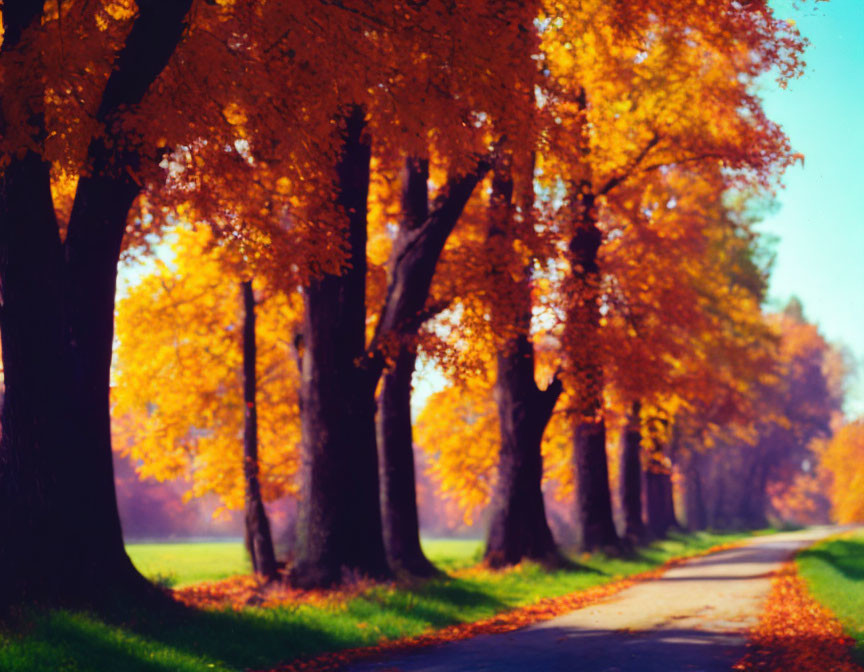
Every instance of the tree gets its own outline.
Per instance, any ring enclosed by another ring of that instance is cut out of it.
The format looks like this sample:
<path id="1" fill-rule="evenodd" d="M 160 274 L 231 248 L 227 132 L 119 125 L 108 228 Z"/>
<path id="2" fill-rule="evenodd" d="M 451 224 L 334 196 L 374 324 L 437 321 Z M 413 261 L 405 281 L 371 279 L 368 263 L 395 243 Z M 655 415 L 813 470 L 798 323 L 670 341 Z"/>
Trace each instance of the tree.
<path id="1" fill-rule="evenodd" d="M 716 169 L 718 161 L 743 181 L 766 183 L 792 160 L 788 145 L 780 130 L 766 119 L 758 101 L 749 91 L 750 81 L 770 63 L 777 64 L 785 74 L 795 73 L 801 43 L 765 9 L 721 12 L 707 7 L 677 19 L 645 16 L 647 40 L 629 42 L 612 39 L 613 31 L 592 31 L 591 26 L 614 22 L 621 8 L 589 4 L 554 19 L 543 37 L 549 78 L 546 99 L 556 122 L 550 128 L 550 149 L 542 163 L 556 211 L 565 265 L 560 272 L 566 322 L 560 332 L 568 384 L 573 388 L 574 456 L 583 542 L 587 547 L 618 545 L 612 518 L 605 448 L 604 387 L 618 383 L 609 365 L 621 359 L 610 346 L 606 327 L 617 318 L 615 261 L 634 260 L 632 247 L 614 246 L 621 258 L 606 253 L 605 244 L 621 235 L 634 235 L 632 228 L 648 225 L 657 214 L 675 207 L 673 199 L 663 206 L 640 210 L 633 206 L 645 197 L 663 203 L 664 188 L 651 173 L 675 172 L 686 166 Z M 638 390 L 619 385 L 631 394 L 625 403 L 640 401 Z M 684 106 L 679 97 L 682 87 L 692 93 Z M 697 241 L 699 228 L 681 219 L 681 225 L 691 226 Z M 655 279 L 659 268 L 647 272 Z M 693 96 L 705 102 L 694 106 Z"/>
<path id="2" fill-rule="evenodd" d="M 833 515 L 838 523 L 845 524 L 859 522 L 862 518 L 861 473 L 861 455 L 864 450 L 864 424 L 859 418 L 843 425 L 833 436 L 821 456 L 820 464 L 831 476 L 830 496 Z"/>
<path id="3" fill-rule="evenodd" d="M 561 383 L 557 376 L 541 391 L 535 381 L 535 352 L 530 337 L 530 327 L 532 303 L 530 269 L 514 252 L 514 245 L 519 238 L 514 224 L 513 179 L 511 161 L 501 160 L 493 176 L 489 207 L 489 253 L 492 258 L 492 280 L 496 293 L 491 305 L 497 314 L 492 318 L 503 337 L 497 345 L 495 395 L 499 420 L 500 446 L 497 475 L 491 503 L 491 513 L 484 560 L 493 567 L 516 564 L 525 558 L 552 564 L 561 560 L 547 520 L 541 486 L 543 474 L 541 448 L 542 438 L 561 391 Z M 533 182 L 534 160 L 527 162 L 520 208 L 525 229 L 533 227 Z"/>
<path id="4" fill-rule="evenodd" d="M 147 253 L 136 257 L 140 272 L 149 270 L 118 304 L 118 346 L 113 396 L 118 442 L 138 463 L 141 476 L 162 480 L 185 478 L 192 482 L 191 497 L 217 493 L 226 509 L 245 508 L 247 539 L 254 570 L 269 578 L 276 577 L 276 566 L 264 502 L 297 492 L 296 475 L 299 465 L 298 377 L 290 342 L 283 337 L 297 327 L 300 319 L 300 300 L 260 285 L 256 296 L 250 281 L 237 281 L 250 267 L 223 241 L 215 240 L 207 227 L 178 226 L 169 234 L 158 257 Z M 171 256 L 163 249 L 170 242 Z M 148 329 L 139 328 L 146 321 Z"/>
<path id="5" fill-rule="evenodd" d="M 4 39 L 0 56 L 7 86 L 3 95 L 4 157 L 0 203 L 0 278 L 4 293 L 3 351 L 7 393 L 3 413 L 2 462 L 3 538 L 24 540 L 38 530 L 34 542 L 5 544 L 0 566 L 20 596 L 93 601 L 119 588 L 148 593 L 147 585 L 134 568 L 124 550 L 114 490 L 108 403 L 116 267 L 129 209 L 142 188 L 135 177 L 142 159 L 123 123 L 162 72 L 183 35 L 191 2 L 145 3 L 119 9 L 114 17 L 82 6 L 67 7 L 65 13 L 81 31 L 68 61 L 51 33 L 62 23 L 59 15 L 43 17 L 44 3 L 36 1 L 3 5 Z M 53 206 L 51 171 L 60 163 L 77 165 L 79 172 L 65 234 L 62 238 Z M 66 108 L 70 100 L 92 107 L 93 125 L 59 134 L 49 133 L 50 114 Z M 57 85 L 82 58 L 103 57 L 100 67 L 80 67 L 81 79 L 70 85 Z M 59 568 L 53 558 L 52 547 L 64 548 L 64 561 Z M 60 143 L 60 161 L 51 161 Z M 82 155 L 68 159 L 80 147 Z"/>

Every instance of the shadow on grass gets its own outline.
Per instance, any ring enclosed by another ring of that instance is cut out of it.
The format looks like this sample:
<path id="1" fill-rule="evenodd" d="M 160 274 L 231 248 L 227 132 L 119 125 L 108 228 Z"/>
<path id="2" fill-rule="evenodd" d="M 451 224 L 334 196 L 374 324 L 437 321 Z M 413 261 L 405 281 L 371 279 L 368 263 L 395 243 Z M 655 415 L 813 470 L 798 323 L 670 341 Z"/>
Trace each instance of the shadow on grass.
<path id="1" fill-rule="evenodd" d="M 300 604 L 277 608 L 209 611 L 169 602 L 160 609 L 116 606 L 96 614 L 65 611 L 35 612 L 17 629 L 20 635 L 12 635 L 0 656 L 0 669 L 14 672 L 52 670 L 150 672 L 267 668 L 299 657 L 378 643 L 381 637 L 393 637 L 405 632 L 412 634 L 461 622 L 474 611 L 501 612 L 511 606 L 465 580 L 445 577 L 395 591 L 379 587 L 341 607 L 328 609 Z"/>
<path id="2" fill-rule="evenodd" d="M 348 632 L 327 632 L 313 623 L 304 623 L 300 617 L 280 619 L 264 612 L 205 611 L 178 605 L 158 610 L 128 609 L 95 615 L 75 612 L 57 611 L 35 615 L 24 633 L 17 661 L 13 641 L 3 653 L 8 658 L 0 669 L 25 670 L 122 670 L 126 672 L 160 672 L 194 670 L 240 670 L 252 667 L 267 667 L 303 654 L 312 654 L 346 647 L 354 644 Z"/>
<path id="3" fill-rule="evenodd" d="M 481 619 L 514 608 L 527 594 L 560 594 L 595 585 L 619 574 L 614 561 L 595 556 L 587 565 L 572 560 L 552 573 L 530 564 L 519 570 L 490 576 L 483 574 L 438 578 L 394 587 L 381 585 L 341 606 L 331 608 L 299 604 L 274 608 L 215 611 L 200 610 L 173 603 L 160 609 L 124 605 L 95 614 L 61 611 L 32 613 L 20 634 L 0 634 L 0 668 L 5 672 L 33 672 L 121 670 L 125 672 L 214 672 L 269 668 L 292 659 L 378 643 L 383 638 L 409 636 L 453 624 Z M 627 560 L 657 566 L 663 559 L 659 550 L 645 549 L 628 556 Z M 586 577 L 585 586 L 573 578 Z M 630 565 L 623 574 L 637 570 Z M 573 588 L 560 590 L 565 583 Z"/>
<path id="4" fill-rule="evenodd" d="M 864 540 L 848 539 L 831 540 L 829 547 L 824 548 L 820 547 L 806 549 L 800 552 L 798 558 L 813 558 L 835 569 L 849 579 L 855 581 L 864 580 L 864 563 L 862 559 L 864 555 Z"/>

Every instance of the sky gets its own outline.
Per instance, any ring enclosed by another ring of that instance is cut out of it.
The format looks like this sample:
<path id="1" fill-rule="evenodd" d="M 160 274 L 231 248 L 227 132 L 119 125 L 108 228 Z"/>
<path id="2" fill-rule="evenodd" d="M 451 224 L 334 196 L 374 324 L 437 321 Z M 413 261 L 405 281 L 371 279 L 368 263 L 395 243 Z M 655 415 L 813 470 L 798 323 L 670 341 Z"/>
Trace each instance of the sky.
<path id="1" fill-rule="evenodd" d="M 803 76 L 791 82 L 786 90 L 772 84 L 766 85 L 762 93 L 768 116 L 783 126 L 795 150 L 805 155 L 804 165 L 790 168 L 784 178 L 785 188 L 778 192 L 779 209 L 766 217 L 759 230 L 778 236 L 775 251 L 777 256 L 770 286 L 771 297 L 778 305 L 793 295 L 802 300 L 807 318 L 818 323 L 828 340 L 846 345 L 864 367 L 864 231 L 864 0 L 831 0 L 827 2 L 775 0 L 770 2 L 779 17 L 792 19 L 811 43 L 805 55 L 807 66 Z M 851 415 L 864 414 L 864 370 L 853 383 L 846 410 Z"/>

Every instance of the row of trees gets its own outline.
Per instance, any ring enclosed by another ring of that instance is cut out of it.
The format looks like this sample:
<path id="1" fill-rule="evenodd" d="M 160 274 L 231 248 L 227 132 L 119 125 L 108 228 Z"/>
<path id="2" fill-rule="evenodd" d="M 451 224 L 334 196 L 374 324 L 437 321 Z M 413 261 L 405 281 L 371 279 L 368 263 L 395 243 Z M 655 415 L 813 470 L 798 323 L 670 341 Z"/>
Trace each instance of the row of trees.
<path id="1" fill-rule="evenodd" d="M 257 464 L 277 464 L 260 486 L 264 497 L 296 487 L 301 495 L 291 581 L 303 587 L 333 584 L 348 570 L 376 576 L 431 572 L 418 540 L 412 451 L 411 378 L 419 351 L 456 379 L 494 390 L 500 436 L 487 557 L 493 565 L 557 556 L 543 508 L 541 441 L 551 421 L 567 424 L 583 546 L 616 546 L 606 456 L 607 396 L 630 411 L 634 438 L 639 417 L 660 417 L 666 432 L 683 424 L 684 409 L 699 409 L 710 422 L 757 411 L 749 390 L 772 371 L 771 339 L 759 309 L 764 281 L 752 233 L 734 194 L 767 189 L 794 157 L 781 130 L 765 117 L 752 85 L 767 72 L 784 80 L 798 73 L 803 43 L 792 26 L 776 19 L 763 3 L 613 2 L 328 2 L 324 3 L 10 0 L 2 5 L 2 180 L 0 184 L 0 312 L 5 388 L 0 445 L 0 539 L 0 571 L 10 598 L 92 599 L 106 590 L 147 590 L 123 551 L 112 472 L 109 394 L 117 265 L 122 253 L 159 256 L 159 240 L 179 220 L 207 225 L 178 235 L 186 247 L 219 248 L 216 271 L 195 277 L 198 295 L 176 299 L 164 319 L 173 322 L 175 361 L 180 370 L 193 332 L 215 365 L 196 380 L 226 403 L 202 405 L 185 426 L 177 417 L 180 373 L 163 379 L 158 402 L 149 389 L 139 444 L 170 469 L 234 436 L 243 408 L 244 460 L 200 460 L 214 489 L 236 498 L 237 471 L 243 469 L 252 546 L 259 569 L 271 574 Z M 157 361 L 130 354 L 120 368 L 131 389 L 164 370 Z M 219 316 L 229 301 L 221 283 L 241 288 L 244 328 Z M 253 277 L 261 288 L 261 327 L 279 335 L 256 352 Z M 149 315 L 119 330 L 121 349 L 146 336 Z"/>

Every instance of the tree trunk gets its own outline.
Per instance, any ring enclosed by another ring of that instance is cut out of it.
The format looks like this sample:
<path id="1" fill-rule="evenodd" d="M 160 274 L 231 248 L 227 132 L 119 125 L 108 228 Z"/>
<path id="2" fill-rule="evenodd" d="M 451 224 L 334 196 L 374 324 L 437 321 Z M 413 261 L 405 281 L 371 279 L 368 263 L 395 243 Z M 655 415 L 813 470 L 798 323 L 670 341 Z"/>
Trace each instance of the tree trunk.
<path id="1" fill-rule="evenodd" d="M 739 524 L 746 529 L 760 529 L 768 526 L 767 513 L 767 496 L 766 492 L 768 467 L 762 459 L 757 458 L 749 471 L 749 476 L 745 481 L 746 485 L 742 490 L 739 502 L 738 514 Z"/>
<path id="2" fill-rule="evenodd" d="M 0 311 L 4 388 L 0 433 L 0 574 L 0 606 L 18 599 L 35 600 L 52 595 L 65 580 L 63 563 L 56 559 L 57 548 L 63 548 L 58 517 L 62 502 L 57 495 L 57 482 L 64 456 L 60 415 L 61 390 L 56 381 L 62 368 L 62 329 L 60 305 L 60 242 L 50 194 L 49 165 L 30 151 L 24 157 L 12 159 L 0 178 L 0 286 L 3 295 Z"/>
<path id="3" fill-rule="evenodd" d="M 685 516 L 687 530 L 696 531 L 707 529 L 707 515 L 704 498 L 700 461 L 701 455 L 692 451 L 687 462 L 684 498 Z"/>
<path id="4" fill-rule="evenodd" d="M 578 215 L 575 232 L 569 243 L 572 301 L 568 317 L 568 336 L 567 349 L 571 364 L 579 383 L 576 399 L 575 425 L 573 434 L 575 475 L 577 494 L 577 511 L 582 547 L 589 551 L 597 548 L 620 549 L 620 542 L 613 520 L 607 461 L 605 421 L 603 417 L 603 369 L 597 360 L 598 352 L 596 347 L 600 326 L 600 279 L 598 255 L 602 240 L 602 234 L 597 225 L 595 200 L 588 183 L 582 183 L 578 191 L 577 200 Z"/>
<path id="5" fill-rule="evenodd" d="M 548 564 L 557 564 L 562 560 L 547 521 L 542 489 L 543 467 L 541 449 L 543 435 L 561 391 L 561 383 L 557 378 L 542 392 L 535 382 L 535 348 L 530 338 L 531 302 L 530 268 L 524 268 L 521 277 L 513 278 L 508 268 L 516 235 L 513 218 L 513 180 L 510 158 L 505 156 L 498 159 L 493 177 L 489 214 L 489 254 L 500 260 L 501 268 L 494 270 L 494 285 L 501 296 L 493 301 L 494 318 L 508 336 L 498 351 L 495 395 L 498 411 L 501 442 L 499 452 L 498 471 L 492 496 L 490 524 L 484 560 L 492 567 L 501 567 L 529 559 Z M 531 161 L 522 208 L 523 215 L 529 220 L 533 209 L 533 161 Z"/>
<path id="6" fill-rule="evenodd" d="M 72 500 L 66 515 L 80 527 L 80 570 L 86 584 L 116 590 L 119 585 L 134 588 L 141 579 L 125 552 L 116 498 L 112 458 L 110 404 L 110 376 L 114 331 L 114 309 L 117 269 L 128 212 L 139 191 L 138 185 L 129 178 L 107 176 L 98 170 L 79 181 L 65 245 L 64 302 L 66 335 L 66 360 L 69 390 L 66 400 L 70 435 L 75 459 L 65 475 Z M 67 562 L 74 561 L 69 554 L 64 554 Z"/>
<path id="7" fill-rule="evenodd" d="M 311 281 L 304 291 L 305 300 L 301 381 L 302 471 L 302 497 L 299 505 L 294 565 L 290 577 L 293 584 L 301 588 L 326 587 L 342 581 L 344 572 L 360 573 L 379 578 L 390 575 L 384 548 L 379 493 L 374 394 L 377 378 L 364 367 L 366 314 L 365 299 L 366 275 L 367 203 L 371 150 L 363 109 L 355 105 L 345 116 L 343 152 L 337 167 L 337 203 L 348 219 L 348 268 L 340 275 L 326 274 Z"/>
<path id="8" fill-rule="evenodd" d="M 586 551 L 598 549 L 616 550 L 621 546 L 615 527 L 612 512 L 606 449 L 605 421 L 601 419 L 594 422 L 587 421 L 577 424 L 574 430 L 574 453 L 577 488 L 577 511 L 581 548 Z"/>
<path id="9" fill-rule="evenodd" d="M 109 385 L 117 263 L 129 208 L 141 188 L 130 176 L 140 159 L 127 145 L 120 121 L 124 110 L 137 104 L 166 64 L 181 38 L 191 0 L 183 0 L 168 7 L 142 4 L 108 80 L 96 116 L 106 133 L 92 138 L 87 154 L 88 174 L 80 178 L 62 254 L 55 222 L 52 235 L 40 228 L 25 233 L 32 223 L 16 202 L 18 187 L 35 196 L 30 206 L 41 228 L 54 220 L 48 165 L 35 156 L 27 159 L 42 166 L 30 172 L 30 183 L 16 187 L 4 177 L 7 203 L 3 204 L 4 256 L 17 260 L 5 269 L 10 281 L 13 306 L 19 297 L 46 299 L 38 309 L 40 320 L 29 319 L 17 309 L 4 318 L 4 359 L 20 356 L 20 338 L 27 333 L 33 344 L 27 348 L 45 347 L 43 364 L 35 364 L 29 351 L 18 364 L 32 379 L 31 386 L 49 384 L 58 400 L 36 415 L 26 407 L 33 399 L 20 384 L 13 364 L 9 409 L 4 411 L 4 434 L 10 434 L 4 453 L 14 444 L 7 462 L 11 470 L 23 468 L 11 453 L 31 449 L 35 458 L 28 464 L 37 470 L 39 494 L 53 522 L 28 531 L 33 546 L 61 549 L 59 562 L 55 552 L 45 557 L 55 559 L 38 590 L 47 600 L 95 603 L 123 592 L 143 597 L 157 594 L 134 567 L 125 552 L 116 503 L 110 433 Z M 42 441 L 58 432 L 58 443 L 47 465 L 44 457 L 52 452 L 21 444 Z M 3 492 L 13 500 L 1 508 L 14 513 L 28 496 L 20 490 L 16 493 Z M 17 259 L 33 262 L 27 276 L 21 273 Z M 51 365 L 52 373 L 48 381 L 39 380 L 41 368 Z M 56 357 L 52 350 L 58 323 L 61 343 Z M 34 127 L 45 133 L 41 115 L 34 118 Z M 4 22 L 11 15 L 4 5 Z M 43 249 L 29 248 L 34 241 Z M 31 316 L 38 311 L 29 305 Z"/>
<path id="10" fill-rule="evenodd" d="M 438 572 L 424 555 L 419 541 L 412 432 L 410 409 L 411 379 L 415 365 L 417 336 L 423 322 L 432 314 L 426 307 L 436 266 L 446 242 L 476 185 L 489 168 L 482 160 L 473 173 L 449 179 L 446 187 L 430 209 L 428 194 L 428 161 L 412 157 L 406 160 L 403 176 L 402 207 L 403 218 L 390 260 L 390 279 L 387 295 L 370 349 L 367 371 L 374 382 L 385 365 L 385 349 L 394 361 L 393 368 L 385 373 L 379 404 L 377 427 L 381 485 L 381 501 L 386 552 L 391 569 L 400 574 L 431 575 Z M 374 391 L 375 382 L 369 384 Z"/>
<path id="11" fill-rule="evenodd" d="M 625 528 L 624 536 L 632 544 L 639 544 L 645 541 L 647 532 L 643 519 L 642 502 L 641 427 L 639 402 L 634 402 L 629 414 L 626 428 L 621 442 L 620 483 L 620 494 L 622 507 L 624 512 Z"/>
<path id="12" fill-rule="evenodd" d="M 665 520 L 664 513 L 662 474 L 649 468 L 645 473 L 646 491 L 646 500 L 647 516 L 649 529 L 653 537 L 661 539 L 665 537 L 668 530 Z"/>
<path id="13" fill-rule="evenodd" d="M 674 509 L 674 497 L 670 467 L 660 459 L 652 458 L 646 468 L 646 497 L 649 529 L 655 538 L 665 538 L 671 528 L 679 528 Z"/>
<path id="14" fill-rule="evenodd" d="M 416 350 L 413 344 L 405 343 L 403 338 L 397 345 L 398 350 L 393 367 L 384 373 L 378 405 L 377 434 L 384 542 L 390 568 L 398 575 L 433 576 L 439 572 L 426 557 L 420 544 L 411 409 L 412 379 L 416 362 Z M 428 182 L 428 160 L 407 158 L 402 177 L 402 211 L 403 219 L 395 248 L 402 249 L 403 240 L 422 227 L 429 215 Z M 399 269 L 394 266 L 391 270 L 395 274 Z"/>
<path id="15" fill-rule="evenodd" d="M 661 489 L 664 520 L 668 529 L 678 529 L 680 528 L 675 511 L 674 496 L 674 488 L 672 476 L 672 471 L 662 474 L 662 491 Z"/>
<path id="16" fill-rule="evenodd" d="M 433 576 L 439 573 L 423 552 L 420 544 L 411 417 L 411 387 L 417 353 L 407 347 L 403 347 L 397 356 L 394 366 L 384 373 L 381 389 L 377 422 L 377 435 L 380 458 L 381 502 L 384 525 L 384 542 L 390 567 L 395 573 L 419 576 Z"/>
<path id="17" fill-rule="evenodd" d="M 259 472 L 257 418 L 256 331 L 256 306 L 252 280 L 241 282 L 244 321 L 243 326 L 244 440 L 243 460 L 245 484 L 245 528 L 246 544 L 251 558 L 253 571 L 270 580 L 277 578 L 277 566 L 272 539 L 270 526 L 260 488 Z"/>
<path id="18" fill-rule="evenodd" d="M 490 524 L 485 554 L 485 561 L 494 567 L 510 565 L 528 559 L 556 565 L 561 559 L 547 521 L 541 484 L 543 472 L 541 449 L 542 437 L 561 391 L 561 383 L 557 379 L 543 391 L 538 390 L 534 377 L 534 356 L 533 345 L 525 334 L 521 334 L 497 358 L 498 373 L 495 390 L 501 437 L 497 478 L 492 498 Z"/>

